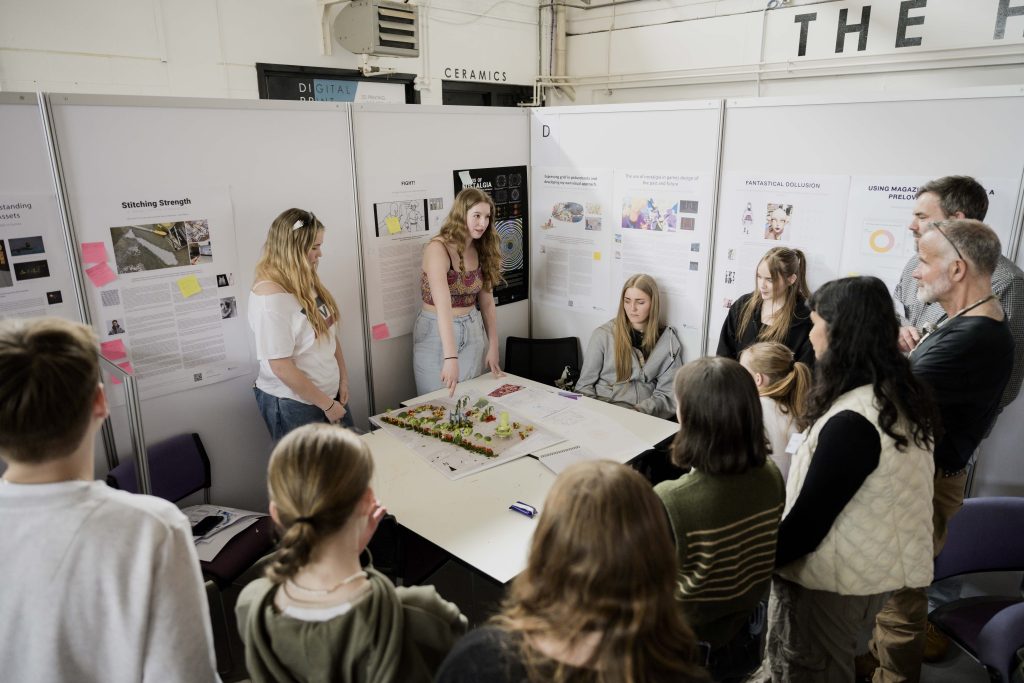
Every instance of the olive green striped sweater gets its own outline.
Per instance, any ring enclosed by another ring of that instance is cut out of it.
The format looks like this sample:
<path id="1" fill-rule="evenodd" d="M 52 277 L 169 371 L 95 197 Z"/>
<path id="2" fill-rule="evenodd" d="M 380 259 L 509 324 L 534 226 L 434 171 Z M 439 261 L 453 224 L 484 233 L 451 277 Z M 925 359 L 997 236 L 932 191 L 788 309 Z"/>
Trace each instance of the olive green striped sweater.
<path id="1" fill-rule="evenodd" d="M 767 594 L 773 567 L 778 528 L 785 502 L 785 484 L 776 466 L 770 460 L 763 466 L 738 475 L 713 475 L 692 471 L 676 480 L 661 483 L 654 489 L 665 505 L 674 532 L 680 566 L 679 585 L 684 609 L 699 639 L 718 645 L 728 642 L 738 631 L 760 599 Z"/>

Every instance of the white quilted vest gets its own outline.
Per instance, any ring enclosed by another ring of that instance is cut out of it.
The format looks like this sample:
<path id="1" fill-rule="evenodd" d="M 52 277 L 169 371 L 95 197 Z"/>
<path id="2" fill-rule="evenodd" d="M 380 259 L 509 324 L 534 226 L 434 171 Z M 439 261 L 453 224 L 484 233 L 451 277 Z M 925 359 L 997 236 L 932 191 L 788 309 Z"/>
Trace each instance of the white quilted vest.
<path id="1" fill-rule="evenodd" d="M 805 432 L 806 438 L 793 457 L 787 485 L 787 499 L 783 518 L 788 515 L 804 483 L 821 429 L 833 415 L 845 410 L 851 410 L 865 417 L 874 425 L 881 439 L 880 462 L 836 519 L 816 551 L 778 571 L 780 575 L 807 588 L 847 595 L 871 595 L 904 587 L 922 587 L 930 584 L 933 576 L 933 487 L 934 465 L 932 451 L 920 448 L 910 439 L 905 451 L 897 450 L 895 442 L 879 426 L 872 385 L 864 385 L 840 396 L 826 413 Z"/>

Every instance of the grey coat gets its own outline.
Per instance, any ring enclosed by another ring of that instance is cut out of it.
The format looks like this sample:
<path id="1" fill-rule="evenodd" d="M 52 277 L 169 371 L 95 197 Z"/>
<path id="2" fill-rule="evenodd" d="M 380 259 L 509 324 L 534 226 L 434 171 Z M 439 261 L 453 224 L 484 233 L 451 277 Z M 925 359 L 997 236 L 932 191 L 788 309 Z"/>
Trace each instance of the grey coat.
<path id="1" fill-rule="evenodd" d="M 666 326 L 649 357 L 644 362 L 639 351 L 633 348 L 633 366 L 630 378 L 620 383 L 616 382 L 613 327 L 614 319 L 596 329 L 590 339 L 576 388 L 582 394 L 669 420 L 675 415 L 675 402 L 673 394 L 673 383 L 675 372 L 683 363 L 683 353 L 682 344 L 674 327 Z"/>

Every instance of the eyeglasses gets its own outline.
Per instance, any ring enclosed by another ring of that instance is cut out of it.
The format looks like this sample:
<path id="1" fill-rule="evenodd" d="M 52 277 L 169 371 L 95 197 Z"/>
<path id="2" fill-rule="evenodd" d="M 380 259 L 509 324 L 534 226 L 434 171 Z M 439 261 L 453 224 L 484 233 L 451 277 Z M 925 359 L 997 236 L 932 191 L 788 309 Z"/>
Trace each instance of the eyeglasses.
<path id="1" fill-rule="evenodd" d="M 305 221 L 301 219 L 296 221 L 293 225 L 292 229 L 293 231 L 299 229 L 308 225 L 312 226 L 315 225 L 316 221 L 315 215 L 311 211 L 306 213 L 309 218 Z"/>
<path id="2" fill-rule="evenodd" d="M 946 240 L 954 249 L 959 259 L 966 262 L 967 261 L 963 256 L 956 245 L 948 236 L 942 228 L 940 222 L 933 222 L 930 224 L 930 228 L 937 230 Z"/>

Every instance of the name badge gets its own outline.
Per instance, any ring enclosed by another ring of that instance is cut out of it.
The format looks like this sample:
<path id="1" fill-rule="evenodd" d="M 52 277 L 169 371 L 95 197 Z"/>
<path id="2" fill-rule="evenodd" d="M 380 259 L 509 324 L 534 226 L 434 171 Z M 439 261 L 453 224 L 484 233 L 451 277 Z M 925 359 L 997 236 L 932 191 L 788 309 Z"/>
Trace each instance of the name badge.
<path id="1" fill-rule="evenodd" d="M 787 454 L 791 455 L 795 454 L 805 439 L 804 433 L 793 433 L 788 442 L 785 451 Z"/>

